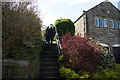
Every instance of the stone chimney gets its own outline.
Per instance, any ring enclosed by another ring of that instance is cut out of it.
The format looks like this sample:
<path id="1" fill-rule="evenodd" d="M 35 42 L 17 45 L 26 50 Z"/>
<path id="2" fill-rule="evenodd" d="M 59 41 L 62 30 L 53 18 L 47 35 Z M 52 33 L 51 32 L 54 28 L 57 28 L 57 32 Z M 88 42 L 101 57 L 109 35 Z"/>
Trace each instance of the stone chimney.
<path id="1" fill-rule="evenodd" d="M 109 0 L 105 0 L 104 2 L 109 2 Z"/>

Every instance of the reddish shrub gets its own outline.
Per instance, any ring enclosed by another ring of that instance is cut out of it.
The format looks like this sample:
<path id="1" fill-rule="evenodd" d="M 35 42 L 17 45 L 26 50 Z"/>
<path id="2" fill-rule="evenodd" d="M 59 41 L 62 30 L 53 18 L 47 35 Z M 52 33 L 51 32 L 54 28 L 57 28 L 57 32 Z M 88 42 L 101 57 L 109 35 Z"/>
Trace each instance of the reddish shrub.
<path id="1" fill-rule="evenodd" d="M 71 36 L 69 35 L 71 34 L 67 33 L 62 37 L 61 43 L 62 42 L 61 44 L 62 48 L 62 52 L 64 56 L 63 58 L 65 67 L 69 67 L 75 70 L 76 71 L 82 70 L 85 71 L 92 72 L 96 69 L 99 64 L 100 60 L 100 53 L 101 55 L 100 49 L 102 48 L 97 46 L 91 42 L 89 42 L 87 37 L 86 36 L 82 37 L 81 35 L 73 36 L 75 37 Z"/>

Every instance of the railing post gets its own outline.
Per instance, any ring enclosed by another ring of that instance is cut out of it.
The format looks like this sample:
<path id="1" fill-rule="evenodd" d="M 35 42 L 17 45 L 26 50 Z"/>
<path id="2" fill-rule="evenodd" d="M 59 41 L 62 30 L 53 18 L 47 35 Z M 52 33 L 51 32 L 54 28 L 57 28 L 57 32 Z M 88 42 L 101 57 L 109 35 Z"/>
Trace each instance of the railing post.
<path id="1" fill-rule="evenodd" d="M 59 38 L 57 31 L 56 32 L 56 40 L 59 52 L 60 55 L 61 51 L 60 50 L 62 49 L 61 44 Z"/>

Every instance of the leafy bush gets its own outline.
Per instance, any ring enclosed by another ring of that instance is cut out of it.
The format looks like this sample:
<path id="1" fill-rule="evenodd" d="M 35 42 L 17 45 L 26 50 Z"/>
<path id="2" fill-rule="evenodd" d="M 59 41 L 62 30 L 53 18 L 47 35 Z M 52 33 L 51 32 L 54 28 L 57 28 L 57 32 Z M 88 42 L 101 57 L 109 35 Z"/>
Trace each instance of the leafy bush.
<path id="1" fill-rule="evenodd" d="M 58 60 L 60 66 L 63 66 L 64 61 L 63 60 L 63 56 L 65 55 L 61 54 L 63 55 L 59 55 Z"/>
<path id="2" fill-rule="evenodd" d="M 84 37 L 80 35 L 74 36 L 75 37 L 70 36 L 70 34 L 68 33 L 66 34 L 62 37 L 62 42 L 61 47 L 62 45 L 62 53 L 64 56 L 63 55 L 64 66 L 70 68 L 71 68 L 76 71 L 76 72 L 80 70 L 88 72 L 92 72 L 96 70 L 97 67 L 100 63 L 100 54 L 102 54 L 102 50 L 101 52 L 102 47 L 100 45 L 99 47 L 95 44 L 90 41 L 88 41 L 88 39 L 85 35 Z"/>
<path id="3" fill-rule="evenodd" d="M 120 65 L 115 65 L 115 59 L 113 55 L 109 53 L 108 54 L 108 50 L 104 48 L 104 47 L 100 45 L 100 43 L 93 40 L 89 40 L 85 35 L 84 37 L 80 35 L 74 36 L 74 37 L 67 33 L 62 38 L 62 45 L 61 43 L 62 49 L 62 55 L 59 56 L 59 59 L 58 59 L 61 66 L 65 66 L 63 67 L 61 67 L 59 71 L 60 71 L 61 76 L 68 78 L 71 78 L 71 75 L 75 73 L 78 75 L 80 79 L 84 78 L 88 79 L 105 78 L 105 80 L 114 79 L 120 79 Z M 71 72 L 72 71 L 74 72 Z"/>
<path id="4" fill-rule="evenodd" d="M 116 65 L 115 59 L 113 55 L 114 54 L 108 53 L 103 54 L 99 55 L 101 56 L 101 66 L 103 66 L 105 68 L 110 68 L 114 67 L 115 63 Z"/>
<path id="5" fill-rule="evenodd" d="M 23 59 L 32 59 L 36 57 L 36 54 L 39 54 L 41 50 L 42 41 L 41 37 L 41 33 L 40 26 L 42 25 L 42 21 L 41 20 L 38 16 L 34 9 L 34 7 L 29 7 L 31 9 L 27 9 L 29 8 L 27 7 L 31 5 L 30 4 L 29 2 L 23 3 L 15 3 L 7 2 L 9 3 L 4 2 L 6 3 L 2 3 L 2 27 L 3 25 L 2 30 L 2 41 L 3 55 L 2 59 L 6 58 Z"/>
<path id="6" fill-rule="evenodd" d="M 98 42 L 93 40 L 88 40 L 93 44 L 95 44 L 93 45 L 97 47 L 95 48 L 99 48 L 99 51 L 103 54 L 100 54 L 100 66 L 104 67 L 105 68 L 111 68 L 116 64 L 115 59 L 116 58 L 112 55 L 114 54 L 108 53 L 108 49 L 105 48 L 101 46 L 102 45 Z"/>
<path id="7" fill-rule="evenodd" d="M 105 70 L 102 66 L 98 66 L 96 72 L 92 73 L 87 72 L 83 71 L 80 70 L 77 74 L 74 70 L 72 70 L 69 68 L 62 67 L 59 69 L 60 75 L 64 78 L 69 79 L 69 80 L 74 78 L 75 79 L 88 79 L 92 80 L 99 79 L 107 80 L 116 79 L 120 79 L 120 65 L 116 64 L 118 65 L 114 65 L 114 68 L 105 68 Z"/>
<path id="8" fill-rule="evenodd" d="M 81 71 L 81 70 L 78 72 L 80 76 L 80 78 L 84 78 L 88 79 L 90 77 L 89 72 Z"/>
<path id="9" fill-rule="evenodd" d="M 62 35 L 67 34 L 65 33 L 70 32 L 73 36 L 75 32 L 75 27 L 73 22 L 69 19 L 58 19 L 54 22 L 56 23 L 54 24 L 57 30 L 58 34 L 61 39 Z"/>
<path id="10" fill-rule="evenodd" d="M 105 68 L 105 69 L 101 66 L 99 66 L 97 71 L 95 71 L 97 72 L 92 75 L 92 78 L 102 78 L 106 80 L 115 79 L 120 79 L 120 65 L 115 65 L 115 67 L 113 68 Z"/>
<path id="11" fill-rule="evenodd" d="M 89 72 L 79 71 L 79 74 L 75 72 L 75 71 L 70 69 L 70 68 L 61 67 L 59 70 L 59 72 L 61 76 L 62 77 L 68 79 L 69 79 L 69 80 L 74 78 L 75 79 L 81 79 L 85 78 L 88 79 L 90 77 Z"/>
<path id="12" fill-rule="evenodd" d="M 59 70 L 60 75 L 63 77 L 68 78 L 66 79 L 76 78 L 80 78 L 80 76 L 72 70 L 68 68 L 61 67 Z"/>

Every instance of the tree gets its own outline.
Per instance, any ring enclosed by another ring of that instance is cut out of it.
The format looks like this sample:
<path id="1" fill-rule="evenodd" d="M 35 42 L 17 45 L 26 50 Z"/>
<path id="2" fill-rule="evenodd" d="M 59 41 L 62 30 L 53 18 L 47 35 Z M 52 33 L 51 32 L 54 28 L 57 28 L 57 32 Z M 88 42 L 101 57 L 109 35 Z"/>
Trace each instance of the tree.
<path id="1" fill-rule="evenodd" d="M 98 65 L 100 64 L 100 54 L 102 54 L 104 53 L 100 50 L 104 47 L 100 46 L 98 46 L 90 41 L 88 41 L 88 39 L 85 35 L 84 37 L 80 35 L 72 36 L 68 33 L 66 34 L 62 37 L 61 43 L 63 58 L 63 63 L 66 68 L 70 68 L 76 71 L 77 73 L 80 70 L 90 72 L 92 72 L 96 70 Z"/>
<path id="2" fill-rule="evenodd" d="M 54 22 L 56 23 L 54 24 L 57 29 L 57 31 L 60 37 L 68 32 L 70 32 L 73 36 L 75 32 L 75 27 L 73 22 L 69 19 L 58 19 Z"/>
<path id="3" fill-rule="evenodd" d="M 3 14 L 2 21 L 2 39 L 3 45 L 2 43 L 3 51 L 3 58 L 19 58 L 23 59 L 22 58 L 26 59 L 31 56 L 35 55 L 35 54 L 39 53 L 41 46 L 41 32 L 40 27 L 42 23 L 41 19 L 38 16 L 35 10 L 34 11 L 34 7 L 30 6 L 32 3 L 27 2 L 21 3 L 23 2 L 18 3 L 6 2 L 8 3 L 3 3 L 2 6 L 2 16 Z M 28 7 L 29 5 L 29 9 Z"/>

